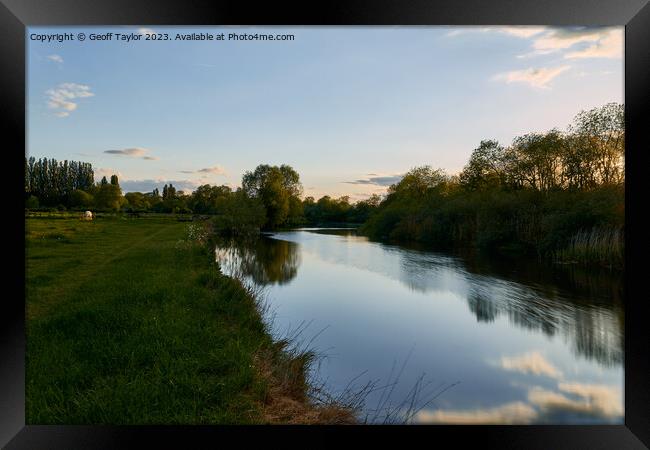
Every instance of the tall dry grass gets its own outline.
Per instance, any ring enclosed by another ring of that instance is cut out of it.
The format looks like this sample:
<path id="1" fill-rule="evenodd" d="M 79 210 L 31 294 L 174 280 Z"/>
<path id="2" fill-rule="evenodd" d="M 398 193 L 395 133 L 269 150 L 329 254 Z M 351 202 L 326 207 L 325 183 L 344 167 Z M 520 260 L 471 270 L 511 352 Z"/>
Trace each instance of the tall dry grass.
<path id="1" fill-rule="evenodd" d="M 624 231 L 622 227 L 616 228 L 593 228 L 589 230 L 581 230 L 574 235 L 566 248 L 558 252 L 557 256 L 559 261 L 567 263 L 578 263 L 586 265 L 598 265 L 613 268 L 623 269 L 624 265 Z"/>

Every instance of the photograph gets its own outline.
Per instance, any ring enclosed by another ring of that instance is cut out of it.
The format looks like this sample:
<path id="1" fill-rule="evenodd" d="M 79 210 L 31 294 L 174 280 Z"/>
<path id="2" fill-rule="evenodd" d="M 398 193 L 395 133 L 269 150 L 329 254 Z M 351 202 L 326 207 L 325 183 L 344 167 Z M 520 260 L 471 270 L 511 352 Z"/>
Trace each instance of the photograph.
<path id="1" fill-rule="evenodd" d="M 467 25 L 388 26 L 118 25 L 50 26 L 25 26 L 25 425 L 625 425 L 626 273 L 626 170 L 625 26 Z"/>

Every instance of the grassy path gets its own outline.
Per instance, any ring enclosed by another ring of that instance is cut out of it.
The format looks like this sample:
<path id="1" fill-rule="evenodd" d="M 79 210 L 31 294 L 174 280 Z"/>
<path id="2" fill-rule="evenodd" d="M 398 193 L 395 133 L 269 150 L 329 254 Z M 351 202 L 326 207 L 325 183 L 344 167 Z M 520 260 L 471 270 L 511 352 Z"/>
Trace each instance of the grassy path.
<path id="1" fill-rule="evenodd" d="M 27 299 L 27 361 L 26 418 L 28 424 L 84 423 L 140 424 L 191 423 L 256 423 L 262 421 L 262 406 L 269 387 L 254 366 L 254 354 L 271 344 L 252 299 L 233 281 L 218 274 L 202 248 L 178 243 L 184 238 L 187 224 L 167 219 L 104 219 L 89 223 L 73 219 L 28 219 L 26 229 Z"/>

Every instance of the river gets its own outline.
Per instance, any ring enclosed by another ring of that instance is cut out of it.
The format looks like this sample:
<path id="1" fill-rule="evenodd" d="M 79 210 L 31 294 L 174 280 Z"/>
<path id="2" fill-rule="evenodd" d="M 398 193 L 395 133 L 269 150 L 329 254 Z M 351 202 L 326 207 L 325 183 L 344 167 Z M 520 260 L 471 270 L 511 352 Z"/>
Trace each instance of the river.
<path id="1" fill-rule="evenodd" d="M 304 229 L 274 233 L 247 242 L 222 241 L 214 251 L 221 270 L 263 290 L 267 310 L 265 315 L 276 338 L 292 336 L 296 344 L 315 349 L 321 356 L 311 372 L 315 383 L 322 383 L 328 392 L 348 400 L 364 399 L 360 418 L 371 423 L 470 424 L 622 424 L 624 420 L 623 380 L 624 318 L 622 275 L 605 271 L 592 273 L 575 267 L 543 265 L 535 262 L 440 253 L 371 241 L 350 229 Z"/>

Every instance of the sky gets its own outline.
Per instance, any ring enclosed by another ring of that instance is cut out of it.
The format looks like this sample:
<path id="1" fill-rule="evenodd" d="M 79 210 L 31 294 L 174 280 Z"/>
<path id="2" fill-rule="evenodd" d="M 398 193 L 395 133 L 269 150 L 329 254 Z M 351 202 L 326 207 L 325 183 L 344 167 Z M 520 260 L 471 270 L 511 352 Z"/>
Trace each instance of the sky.
<path id="1" fill-rule="evenodd" d="M 601 28 L 396 26 L 332 27 L 142 27 L 28 27 L 27 32 L 27 156 L 92 162 L 97 182 L 103 175 L 118 174 L 123 192 L 147 192 L 171 182 L 179 190 L 189 192 L 202 184 L 240 186 L 242 174 L 260 164 L 289 164 L 299 172 L 305 196 L 348 195 L 353 201 L 382 193 L 412 167 L 430 165 L 453 174 L 460 171 L 482 139 L 494 139 L 507 146 L 518 134 L 566 128 L 578 112 L 612 102 L 623 103 L 623 27 Z M 228 40 L 228 34 L 292 34 L 293 40 Z M 176 36 L 191 33 L 224 34 L 224 41 L 176 40 Z M 145 40 L 146 33 L 167 34 L 169 40 Z M 52 35 L 70 33 L 73 39 L 60 42 Z M 130 41 L 117 40 L 116 33 L 134 36 Z M 90 37 L 109 33 L 112 39 L 96 40 Z"/>

